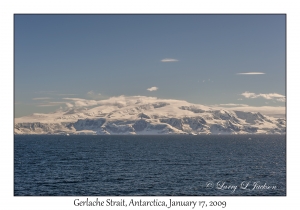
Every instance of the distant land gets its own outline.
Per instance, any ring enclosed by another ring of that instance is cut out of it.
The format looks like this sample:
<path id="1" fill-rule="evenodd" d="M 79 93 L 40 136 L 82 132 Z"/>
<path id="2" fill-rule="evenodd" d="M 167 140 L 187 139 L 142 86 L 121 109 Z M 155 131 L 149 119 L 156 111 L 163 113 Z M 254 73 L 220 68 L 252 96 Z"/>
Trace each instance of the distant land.
<path id="1" fill-rule="evenodd" d="M 227 134 L 286 134 L 286 119 L 254 112 L 219 108 L 190 103 L 181 100 L 163 99 L 158 99 L 153 97 L 139 96 L 119 96 L 107 100 L 97 101 L 93 106 L 78 107 L 74 106 L 47 114 L 37 113 L 19 118 L 15 118 L 14 134 L 50 134 L 73 135 L 87 134 L 98 135 L 149 135 L 172 134 L 200 135 Z"/>

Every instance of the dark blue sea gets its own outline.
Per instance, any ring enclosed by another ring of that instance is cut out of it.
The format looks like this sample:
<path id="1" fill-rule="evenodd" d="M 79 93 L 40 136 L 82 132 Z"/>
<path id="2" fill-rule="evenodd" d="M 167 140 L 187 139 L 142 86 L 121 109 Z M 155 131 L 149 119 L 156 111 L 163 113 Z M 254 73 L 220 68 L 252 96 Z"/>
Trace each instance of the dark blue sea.
<path id="1" fill-rule="evenodd" d="M 245 135 L 191 136 L 187 135 L 141 136 L 89 136 L 35 135 L 16 135 L 14 139 L 14 196 L 21 196 L 29 195 L 36 196 L 131 196 L 225 196 L 286 196 L 286 137 L 279 135 Z"/>

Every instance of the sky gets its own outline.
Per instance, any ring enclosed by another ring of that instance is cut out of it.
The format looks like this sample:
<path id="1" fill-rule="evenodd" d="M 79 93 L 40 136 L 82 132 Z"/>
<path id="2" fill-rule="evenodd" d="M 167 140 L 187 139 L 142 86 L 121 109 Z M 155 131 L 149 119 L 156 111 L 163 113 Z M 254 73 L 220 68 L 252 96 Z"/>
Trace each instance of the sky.
<path id="1" fill-rule="evenodd" d="M 61 107 L 67 107 L 69 102 L 78 99 L 99 100 L 122 95 L 129 96 L 148 96 L 166 99 L 176 99 L 204 105 L 222 105 L 265 106 L 280 107 L 285 106 L 286 80 L 286 15 L 281 15 L 14 15 L 14 75 L 15 117 L 25 116 L 36 112 L 43 113 L 51 112 Z"/>

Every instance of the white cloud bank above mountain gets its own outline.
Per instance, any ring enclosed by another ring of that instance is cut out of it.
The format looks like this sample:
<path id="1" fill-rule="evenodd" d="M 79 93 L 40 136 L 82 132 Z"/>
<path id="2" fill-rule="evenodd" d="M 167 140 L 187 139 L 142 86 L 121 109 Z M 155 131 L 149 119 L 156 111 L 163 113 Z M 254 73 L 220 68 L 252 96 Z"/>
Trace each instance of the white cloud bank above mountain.
<path id="1" fill-rule="evenodd" d="M 285 96 L 277 93 L 260 94 L 259 94 L 248 92 L 247 91 L 241 94 L 241 95 L 245 97 L 246 98 L 263 98 L 269 100 L 275 100 L 281 102 L 285 102 Z"/>
<path id="2" fill-rule="evenodd" d="M 70 101 L 65 103 L 68 107 L 71 107 L 72 104 L 74 107 L 82 107 L 95 106 L 99 104 L 98 101 L 94 100 L 90 100 L 78 98 L 64 98 L 62 99 Z"/>
<path id="3" fill-rule="evenodd" d="M 171 99 L 161 99 L 156 97 L 138 96 L 126 96 L 123 95 L 115 97 L 111 97 L 107 99 L 97 100 L 92 100 L 80 98 L 63 98 L 64 101 L 58 102 L 45 102 L 37 106 L 47 107 L 45 106 L 63 106 L 66 108 L 85 108 L 96 106 L 106 106 L 111 107 L 108 109 L 114 109 L 115 106 L 119 108 L 133 105 L 142 104 L 150 104 L 160 102 L 164 102 L 169 104 L 176 103 L 174 104 L 181 103 L 179 104 L 185 103 L 188 105 L 204 106 L 200 104 L 194 104 L 179 100 Z M 271 116 L 281 117 L 285 117 L 285 113 L 286 107 L 284 106 L 250 106 L 246 104 L 232 103 L 228 103 L 226 104 L 208 105 L 204 107 L 208 108 L 229 110 L 236 111 L 255 112 L 259 112 Z M 257 94 L 246 92 L 242 94 L 244 97 L 249 98 L 261 97 L 269 99 L 279 99 L 283 96 L 279 94 Z"/>
<path id="4" fill-rule="evenodd" d="M 221 104 L 217 105 L 214 105 L 213 108 L 229 110 L 235 111 L 254 112 L 259 112 L 266 115 L 271 116 L 285 118 L 286 108 L 285 106 L 251 106 L 244 104 Z"/>

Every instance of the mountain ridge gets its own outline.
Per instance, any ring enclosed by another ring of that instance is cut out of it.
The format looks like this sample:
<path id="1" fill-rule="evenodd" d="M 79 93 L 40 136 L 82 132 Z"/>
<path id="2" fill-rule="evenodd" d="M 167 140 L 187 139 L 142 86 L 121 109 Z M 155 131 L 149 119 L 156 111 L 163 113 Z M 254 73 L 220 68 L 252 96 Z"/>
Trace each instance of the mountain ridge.
<path id="1" fill-rule="evenodd" d="M 65 110 L 59 110 L 55 112 L 47 114 L 40 114 L 36 113 L 32 115 L 18 118 L 15 119 L 14 134 L 76 134 L 113 135 L 145 135 L 174 134 L 206 135 L 217 134 L 285 134 L 286 130 L 286 120 L 282 118 L 276 118 L 262 114 L 258 112 L 249 112 L 234 110 L 219 109 L 198 104 L 194 104 L 179 100 L 163 99 L 159 99 L 152 97 L 140 97 L 122 97 L 99 101 L 91 107 L 72 107 Z"/>

